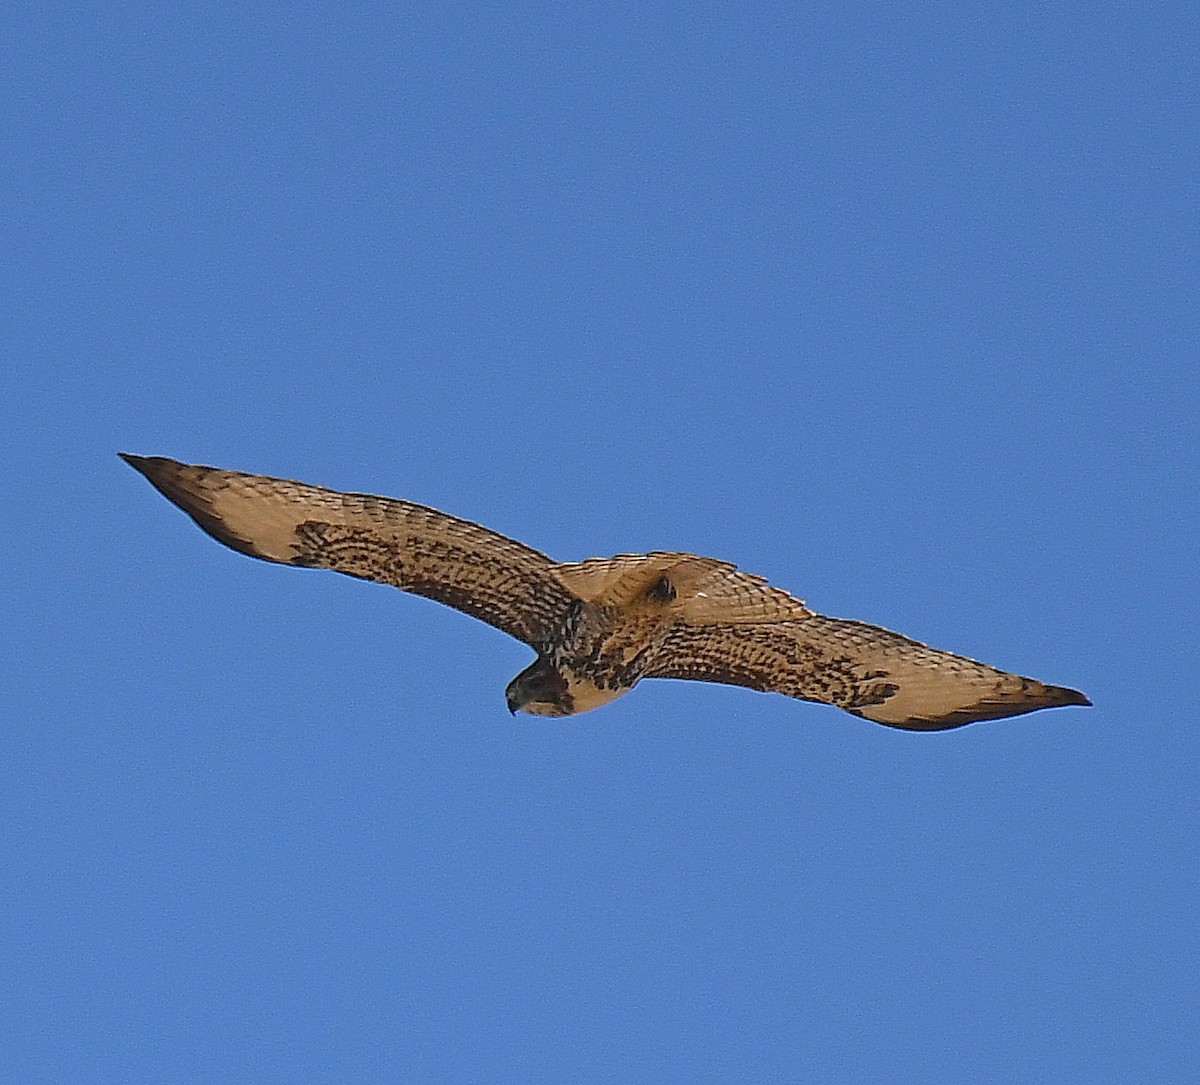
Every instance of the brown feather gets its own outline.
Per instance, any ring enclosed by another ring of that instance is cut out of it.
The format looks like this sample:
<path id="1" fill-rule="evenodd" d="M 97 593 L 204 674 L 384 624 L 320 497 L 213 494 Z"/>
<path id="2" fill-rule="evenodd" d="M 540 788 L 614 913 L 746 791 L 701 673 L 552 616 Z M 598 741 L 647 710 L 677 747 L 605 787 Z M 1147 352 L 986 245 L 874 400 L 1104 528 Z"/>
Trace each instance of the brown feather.
<path id="1" fill-rule="evenodd" d="M 124 459 L 217 540 L 245 554 L 273 562 L 328 569 L 392 585 L 460 609 L 539 649 L 562 621 L 573 599 L 553 575 L 554 563 L 546 555 L 481 526 L 415 503 L 362 494 L 342 493 L 293 481 L 178 463 L 169 459 L 122 455 Z"/>
<path id="2" fill-rule="evenodd" d="M 813 614 L 809 618 L 790 622 L 693 626 L 682 623 L 671 631 L 643 676 L 692 679 L 731 684 L 837 706 L 872 721 L 906 730 L 942 730 L 981 720 L 1016 715 L 1047 707 L 1091 703 L 1080 693 L 1001 671 L 970 659 L 927 646 L 880 627 Z"/>
<path id="3" fill-rule="evenodd" d="M 645 555 L 628 554 L 557 565 L 556 575 L 573 593 L 588 602 L 622 608 L 645 596 L 661 577 L 666 577 L 673 588 L 673 612 L 677 617 L 699 625 L 712 621 L 726 623 L 788 620 L 810 614 L 802 602 L 781 589 L 771 587 L 764 578 L 742 572 L 731 563 L 687 553 L 653 552 Z"/>

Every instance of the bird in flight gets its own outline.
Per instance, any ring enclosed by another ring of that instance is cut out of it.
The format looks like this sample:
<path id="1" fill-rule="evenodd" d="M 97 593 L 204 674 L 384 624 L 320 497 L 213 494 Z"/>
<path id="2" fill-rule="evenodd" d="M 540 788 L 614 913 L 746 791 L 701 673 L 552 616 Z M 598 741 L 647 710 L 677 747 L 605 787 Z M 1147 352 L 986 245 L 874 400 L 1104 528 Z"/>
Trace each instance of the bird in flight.
<path id="1" fill-rule="evenodd" d="M 865 623 L 819 615 L 792 596 L 729 563 L 688 553 L 656 552 L 562 563 L 487 528 L 415 503 L 150 457 L 120 455 L 216 540 L 248 556 L 295 566 L 327 569 L 394 586 L 454 607 L 526 643 L 537 652 L 536 660 L 506 687 L 508 709 L 543 716 L 570 716 L 593 710 L 627 693 L 643 678 L 677 678 L 729 684 L 837 706 L 854 715 L 895 728 L 928 732 L 1059 706 L 1091 704 L 1081 692 L 1005 672 Z"/>

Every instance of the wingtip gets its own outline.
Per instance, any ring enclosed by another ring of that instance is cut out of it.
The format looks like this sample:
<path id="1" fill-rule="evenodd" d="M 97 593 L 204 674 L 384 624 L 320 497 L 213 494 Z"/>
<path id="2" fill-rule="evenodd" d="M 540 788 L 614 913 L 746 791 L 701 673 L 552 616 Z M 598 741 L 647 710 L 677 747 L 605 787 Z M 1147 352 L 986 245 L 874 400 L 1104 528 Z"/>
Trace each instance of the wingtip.
<path id="1" fill-rule="evenodd" d="M 147 480 L 156 489 L 174 503 L 192 514 L 195 497 L 187 487 L 179 483 L 185 465 L 165 457 L 143 456 L 120 452 L 118 456 Z"/>
<path id="2" fill-rule="evenodd" d="M 1092 702 L 1086 695 L 1079 691 L 1064 687 L 1054 687 L 1054 691 L 1057 695 L 1056 705 L 1065 706 L 1092 706 Z"/>
<path id="3" fill-rule="evenodd" d="M 126 463 L 148 479 L 152 484 L 161 489 L 159 481 L 162 477 L 168 478 L 179 473 L 186 465 L 167 457 L 151 456 L 142 456 L 118 451 L 118 456 Z"/>
<path id="4" fill-rule="evenodd" d="M 155 457 L 146 457 L 118 451 L 117 455 L 127 464 L 142 474 L 146 474 L 149 467 L 157 461 L 161 461 L 163 458 Z"/>
<path id="5" fill-rule="evenodd" d="M 1092 702 L 1085 694 L 1071 688 L 1045 685 L 1025 678 L 1024 696 L 980 702 L 971 706 L 935 717 L 917 716 L 898 721 L 882 718 L 872 713 L 872 709 L 851 710 L 853 714 L 899 729 L 918 731 L 932 731 L 949 730 L 972 723 L 1021 715 L 1049 708 L 1072 706 L 1091 706 Z"/>

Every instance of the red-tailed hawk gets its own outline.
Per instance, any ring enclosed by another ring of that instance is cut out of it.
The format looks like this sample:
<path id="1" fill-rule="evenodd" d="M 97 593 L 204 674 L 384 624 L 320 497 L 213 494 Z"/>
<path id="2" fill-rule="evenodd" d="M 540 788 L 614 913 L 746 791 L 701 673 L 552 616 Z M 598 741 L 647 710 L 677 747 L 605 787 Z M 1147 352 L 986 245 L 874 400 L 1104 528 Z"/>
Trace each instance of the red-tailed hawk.
<path id="1" fill-rule="evenodd" d="M 539 655 L 505 690 L 510 711 L 567 717 L 594 709 L 630 691 L 642 678 L 679 678 L 731 684 L 837 706 L 857 716 L 896 728 L 930 732 L 1051 707 L 1091 703 L 1079 692 L 1011 674 L 861 622 L 825 617 L 807 609 L 803 602 L 728 563 L 691 554 L 661 552 L 564 563 L 478 525 L 414 503 L 364 494 L 344 493 L 291 481 L 123 454 L 123 458 L 218 541 L 247 555 L 283 564 L 328 569 L 387 584 L 442 602 L 484 621 L 530 645 Z"/>

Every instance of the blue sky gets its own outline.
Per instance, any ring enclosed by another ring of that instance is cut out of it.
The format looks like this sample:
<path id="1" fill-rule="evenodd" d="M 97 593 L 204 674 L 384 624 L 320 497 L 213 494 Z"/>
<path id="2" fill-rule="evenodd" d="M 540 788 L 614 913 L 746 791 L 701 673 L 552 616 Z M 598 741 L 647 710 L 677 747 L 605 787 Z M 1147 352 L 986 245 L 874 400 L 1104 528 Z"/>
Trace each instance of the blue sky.
<path id="1" fill-rule="evenodd" d="M 471 5 L 104 5 L 6 8 L 3 31 L 3 396 L 8 518 L 0 740 L 0 951 L 6 982 L 0 1061 L 12 1081 L 885 1082 L 1185 1082 L 1197 1073 L 1197 731 L 1194 706 L 1200 317 L 1194 5 Z M 666 547 L 732 559 L 829 613 L 863 619 L 1091 695 L 1095 704 L 922 736 L 891 731 L 827 708 L 715 686 L 652 681 L 603 711 L 566 722 L 508 717 L 502 691 L 530 651 L 460 614 L 373 584 L 252 562 L 210 541 L 115 457 L 124 449 L 418 500 L 511 534 L 564 560 Z"/>

